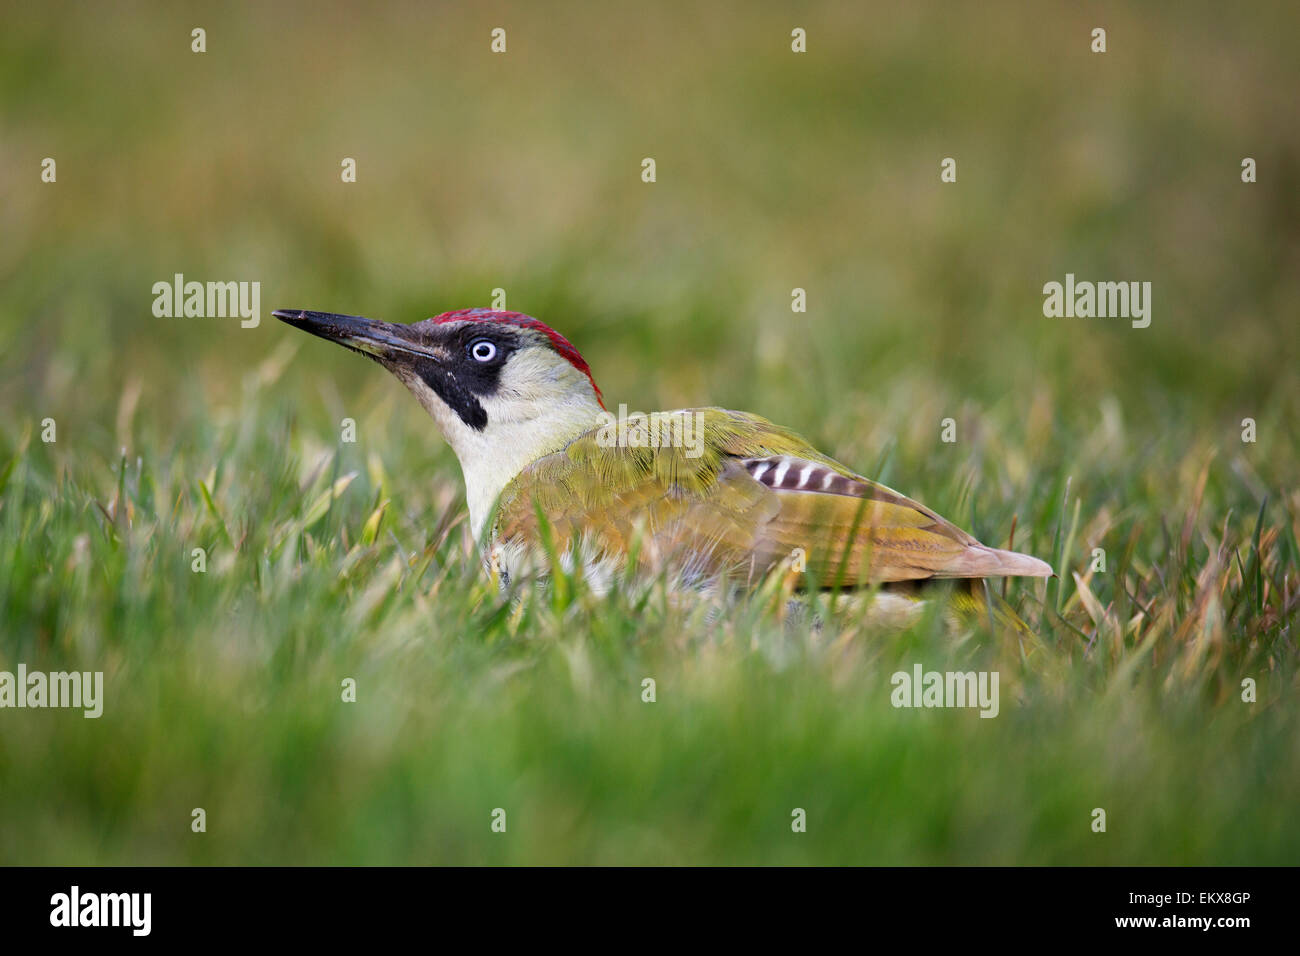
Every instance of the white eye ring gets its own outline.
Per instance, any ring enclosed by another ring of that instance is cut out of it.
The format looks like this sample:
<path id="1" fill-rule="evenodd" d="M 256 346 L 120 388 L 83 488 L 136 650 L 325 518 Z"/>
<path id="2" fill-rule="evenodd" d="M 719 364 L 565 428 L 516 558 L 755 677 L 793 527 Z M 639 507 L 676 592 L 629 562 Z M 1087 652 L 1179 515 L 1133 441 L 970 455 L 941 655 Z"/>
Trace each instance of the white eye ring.
<path id="1" fill-rule="evenodd" d="M 485 340 L 479 340 L 472 344 L 470 348 L 471 355 L 474 360 L 481 363 L 486 363 L 492 361 L 497 355 L 497 348 L 492 342 Z"/>

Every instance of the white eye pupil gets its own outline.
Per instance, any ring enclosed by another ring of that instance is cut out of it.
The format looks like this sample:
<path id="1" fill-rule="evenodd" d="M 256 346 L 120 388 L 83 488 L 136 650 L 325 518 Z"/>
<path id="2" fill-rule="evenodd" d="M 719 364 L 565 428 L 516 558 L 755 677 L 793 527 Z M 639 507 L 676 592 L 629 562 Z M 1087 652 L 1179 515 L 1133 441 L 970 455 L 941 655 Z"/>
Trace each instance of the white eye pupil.
<path id="1" fill-rule="evenodd" d="M 471 354 L 475 360 L 481 362 L 486 362 L 490 361 L 496 357 L 497 351 L 496 346 L 489 342 L 481 341 L 472 345 Z"/>

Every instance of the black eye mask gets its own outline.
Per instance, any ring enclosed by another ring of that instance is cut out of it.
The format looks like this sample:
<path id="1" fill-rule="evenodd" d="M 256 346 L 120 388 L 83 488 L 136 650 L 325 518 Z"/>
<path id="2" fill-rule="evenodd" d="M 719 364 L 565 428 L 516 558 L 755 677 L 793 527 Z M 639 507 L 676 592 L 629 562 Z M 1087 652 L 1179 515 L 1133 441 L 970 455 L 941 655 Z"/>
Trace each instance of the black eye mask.
<path id="1" fill-rule="evenodd" d="M 451 355 L 446 363 L 438 363 L 431 360 L 419 360 L 413 366 L 415 373 L 471 428 L 481 431 L 487 426 L 487 414 L 478 398 L 494 395 L 499 391 L 502 371 L 509 358 L 519 347 L 518 339 L 513 333 L 497 328 L 476 328 L 472 325 L 453 331 L 438 343 Z M 496 347 L 496 356 L 485 362 L 476 360 L 471 353 L 473 343 L 486 340 Z"/>

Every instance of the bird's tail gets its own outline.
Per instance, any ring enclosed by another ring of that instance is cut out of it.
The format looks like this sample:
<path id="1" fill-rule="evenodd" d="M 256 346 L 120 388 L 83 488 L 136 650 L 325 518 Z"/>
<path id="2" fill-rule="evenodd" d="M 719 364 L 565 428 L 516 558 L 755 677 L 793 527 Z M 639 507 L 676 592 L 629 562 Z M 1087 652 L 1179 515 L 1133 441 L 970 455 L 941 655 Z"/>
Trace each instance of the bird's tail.
<path id="1" fill-rule="evenodd" d="M 952 578 L 970 578 L 1015 576 L 1034 577 L 1050 577 L 1053 573 L 1051 566 L 1038 558 L 1022 553 L 989 547 L 979 544 L 972 544 L 954 558 L 943 570 L 941 576 Z"/>

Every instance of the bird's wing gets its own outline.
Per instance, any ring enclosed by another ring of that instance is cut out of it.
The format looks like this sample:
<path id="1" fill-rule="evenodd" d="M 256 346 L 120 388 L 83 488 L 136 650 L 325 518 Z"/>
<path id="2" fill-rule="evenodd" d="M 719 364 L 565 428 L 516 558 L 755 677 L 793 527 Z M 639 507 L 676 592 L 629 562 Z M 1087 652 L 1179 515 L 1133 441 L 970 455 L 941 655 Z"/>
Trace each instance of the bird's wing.
<path id="1" fill-rule="evenodd" d="M 723 573 L 752 580 L 788 560 L 822 582 L 852 585 L 928 578 L 1051 574 L 1049 566 L 1031 557 L 991 549 L 916 502 L 855 473 L 820 453 L 796 434 L 754 415 L 712 408 L 663 413 L 656 428 L 646 429 L 647 447 L 638 447 L 595 429 L 529 466 L 506 488 L 499 502 L 495 530 L 502 541 L 525 545 L 539 541 L 538 513 L 544 514 L 558 552 L 579 543 L 589 555 L 622 555 L 634 546 L 651 559 L 701 577 Z"/>

